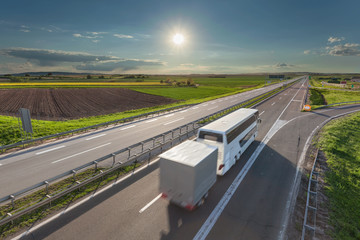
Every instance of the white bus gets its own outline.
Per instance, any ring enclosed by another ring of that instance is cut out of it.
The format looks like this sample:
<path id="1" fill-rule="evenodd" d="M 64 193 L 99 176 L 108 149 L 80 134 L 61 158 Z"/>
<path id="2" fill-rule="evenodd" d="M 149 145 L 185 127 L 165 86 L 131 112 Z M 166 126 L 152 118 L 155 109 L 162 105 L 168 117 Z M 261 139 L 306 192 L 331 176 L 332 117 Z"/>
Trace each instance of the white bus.
<path id="1" fill-rule="evenodd" d="M 197 136 L 197 141 L 210 145 L 218 147 L 217 175 L 223 175 L 234 165 L 241 155 L 254 140 L 257 135 L 258 129 L 258 123 L 260 122 L 258 109 L 251 109 L 241 108 L 199 129 Z"/>

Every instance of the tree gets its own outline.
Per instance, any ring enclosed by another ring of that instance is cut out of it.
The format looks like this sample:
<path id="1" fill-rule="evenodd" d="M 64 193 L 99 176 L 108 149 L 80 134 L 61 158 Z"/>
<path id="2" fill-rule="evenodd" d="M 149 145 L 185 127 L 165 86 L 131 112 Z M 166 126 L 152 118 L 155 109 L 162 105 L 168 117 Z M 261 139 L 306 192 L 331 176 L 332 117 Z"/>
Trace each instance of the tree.
<path id="1" fill-rule="evenodd" d="M 88 76 L 85 78 L 90 79 L 92 78 L 91 75 L 86 75 Z"/>

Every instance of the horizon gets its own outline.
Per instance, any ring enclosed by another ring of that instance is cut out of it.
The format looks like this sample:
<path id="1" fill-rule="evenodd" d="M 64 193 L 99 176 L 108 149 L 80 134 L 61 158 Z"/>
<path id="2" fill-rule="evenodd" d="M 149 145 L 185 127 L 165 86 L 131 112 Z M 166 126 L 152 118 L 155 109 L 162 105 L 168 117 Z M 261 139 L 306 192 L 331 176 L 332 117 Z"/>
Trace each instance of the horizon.
<path id="1" fill-rule="evenodd" d="M 360 32 L 356 30 L 360 24 L 360 19 L 356 17 L 360 2 L 356 0 L 341 2 L 334 0 L 304 1 L 300 2 L 281 0 L 272 1 L 260 0 L 253 1 L 249 0 L 239 1 L 231 0 L 224 2 L 199 0 L 193 1 L 170 2 L 161 0 L 133 2 L 120 2 L 112 0 L 100 1 L 74 1 L 51 2 L 40 0 L 31 3 L 24 0 L 14 0 L 3 3 L 3 12 L 0 18 L 0 30 L 2 34 L 0 41 L 0 74 L 14 74 L 30 72 L 82 72 L 106 74 L 149 74 L 153 75 L 210 74 L 259 74 L 293 72 L 352 74 L 360 73 Z"/>

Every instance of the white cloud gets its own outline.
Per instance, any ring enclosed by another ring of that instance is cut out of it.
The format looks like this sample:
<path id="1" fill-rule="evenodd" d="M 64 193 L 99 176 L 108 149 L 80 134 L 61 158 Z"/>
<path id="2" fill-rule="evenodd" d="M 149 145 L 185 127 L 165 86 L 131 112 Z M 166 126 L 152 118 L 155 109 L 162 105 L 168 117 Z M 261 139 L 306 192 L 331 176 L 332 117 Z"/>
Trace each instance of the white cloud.
<path id="1" fill-rule="evenodd" d="M 348 43 L 344 44 L 341 44 L 324 48 L 326 49 L 326 53 L 327 55 L 336 56 L 360 56 L 360 47 L 359 49 L 360 44 Z"/>
<path id="2" fill-rule="evenodd" d="M 311 52 L 311 50 L 305 50 L 304 53 L 305 55 L 309 55 Z"/>
<path id="3" fill-rule="evenodd" d="M 27 32 L 31 32 L 30 31 L 29 27 L 25 25 L 21 25 L 20 27 L 22 28 L 18 31 L 29 33 Z"/>
<path id="4" fill-rule="evenodd" d="M 112 35 L 118 38 L 125 39 L 130 39 L 134 38 L 134 37 L 130 35 L 118 34 L 114 34 Z"/>
<path id="5" fill-rule="evenodd" d="M 339 38 L 335 37 L 329 37 L 328 42 L 331 43 L 339 42 L 345 40 L 345 38 L 343 37 Z"/>
<path id="6" fill-rule="evenodd" d="M 77 38 L 81 38 L 90 39 L 92 42 L 97 43 L 101 40 L 98 40 L 104 37 L 100 35 L 102 34 L 106 34 L 106 32 L 87 32 L 86 35 L 85 35 L 78 33 L 74 33 L 73 36 Z"/>

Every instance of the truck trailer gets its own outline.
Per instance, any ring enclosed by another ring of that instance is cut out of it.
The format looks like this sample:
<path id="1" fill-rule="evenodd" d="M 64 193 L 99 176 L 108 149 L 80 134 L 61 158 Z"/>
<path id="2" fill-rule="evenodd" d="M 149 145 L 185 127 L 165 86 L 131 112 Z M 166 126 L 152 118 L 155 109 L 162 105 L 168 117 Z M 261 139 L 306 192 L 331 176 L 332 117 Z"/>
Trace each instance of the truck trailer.
<path id="1" fill-rule="evenodd" d="M 185 208 L 191 211 L 202 204 L 207 196 L 210 188 L 215 184 L 217 176 L 216 174 L 218 150 L 217 147 L 190 140 L 188 140 L 165 152 L 160 155 L 160 182 L 159 189 L 162 194 L 162 197 L 168 199 L 170 202 Z"/>

